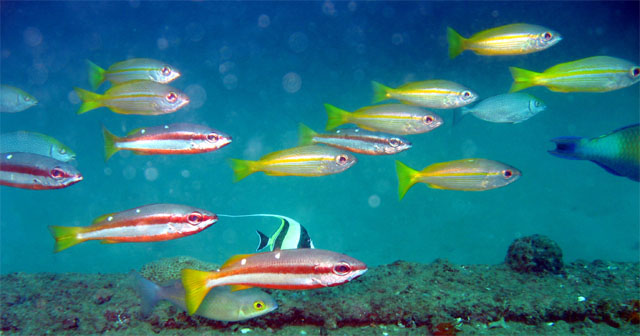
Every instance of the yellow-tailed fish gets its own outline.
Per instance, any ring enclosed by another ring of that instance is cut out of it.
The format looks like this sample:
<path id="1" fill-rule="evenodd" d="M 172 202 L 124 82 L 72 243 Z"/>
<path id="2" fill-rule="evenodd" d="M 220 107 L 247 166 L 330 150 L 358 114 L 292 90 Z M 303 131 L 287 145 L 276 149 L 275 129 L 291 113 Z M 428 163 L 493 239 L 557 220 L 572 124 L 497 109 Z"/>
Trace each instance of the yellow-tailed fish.
<path id="1" fill-rule="evenodd" d="M 330 130 L 347 123 L 353 123 L 366 130 L 383 132 L 400 135 L 426 133 L 442 125 L 443 121 L 441 117 L 433 112 L 414 106 L 402 104 L 387 104 L 364 107 L 353 112 L 349 112 L 328 104 L 324 104 L 328 117 L 328 121 L 326 126 L 326 130 Z"/>
<path id="2" fill-rule="evenodd" d="M 515 92 L 533 86 L 546 86 L 550 91 L 563 92 L 606 92 L 631 86 L 640 80 L 640 69 L 638 65 L 622 59 L 606 56 L 595 56 L 570 62 L 558 64 L 540 73 L 514 67 L 509 68 L 514 80 L 510 92 Z"/>
<path id="3" fill-rule="evenodd" d="M 18 88 L 11 86 L 2 84 L 0 87 L 0 112 L 7 113 L 14 113 L 23 111 L 33 106 L 37 105 L 38 101 L 32 96 L 26 92 Z"/>
<path id="4" fill-rule="evenodd" d="M 374 103 L 389 99 L 396 99 L 406 104 L 410 104 L 428 108 L 451 109 L 461 107 L 474 102 L 479 97 L 476 93 L 457 83 L 445 80 L 426 80 L 428 81 L 411 82 L 403 85 L 397 88 L 391 88 L 374 81 L 372 82 L 374 93 Z"/>
<path id="5" fill-rule="evenodd" d="M 399 184 L 399 198 L 402 199 L 410 187 L 419 182 L 426 183 L 430 188 L 441 189 L 471 191 L 483 191 L 505 186 L 515 181 L 521 176 L 521 172 L 517 169 L 503 163 L 491 160 L 473 158 L 475 159 L 465 159 L 433 164 L 420 171 L 415 170 L 407 166 L 400 161 L 396 161 L 396 168 Z"/>
<path id="6" fill-rule="evenodd" d="M 105 81 L 109 81 L 115 85 L 129 81 L 136 80 L 147 80 L 165 84 L 174 80 L 180 76 L 180 73 L 170 65 L 158 60 L 143 58 L 135 58 L 115 63 L 105 70 L 87 59 L 89 77 L 89 81 L 94 91 Z"/>
<path id="7" fill-rule="evenodd" d="M 318 144 L 323 144 L 361 154 L 376 155 L 380 155 L 395 154 L 411 148 L 411 143 L 407 140 L 401 137 L 381 132 L 373 132 L 358 128 L 342 129 L 337 130 L 331 133 L 317 133 L 310 128 L 303 124 L 299 125 L 299 145 Z"/>
<path id="8" fill-rule="evenodd" d="M 449 26 L 447 29 L 447 37 L 449 45 L 449 57 L 454 58 L 465 50 L 471 50 L 480 55 L 518 55 L 531 53 L 547 49 L 562 40 L 562 37 L 556 32 L 547 28 L 535 25 L 519 23 L 492 28 L 475 34 L 469 38 L 464 38 Z"/>
<path id="9" fill-rule="evenodd" d="M 234 183 L 256 172 L 261 171 L 270 176 L 320 176 L 339 173 L 351 167 L 357 160 L 353 155 L 335 148 L 319 145 L 310 145 L 291 148 L 271 153 L 256 161 L 231 159 L 230 163 L 234 172 Z"/>
<path id="10" fill-rule="evenodd" d="M 16 131 L 0 135 L 0 152 L 4 153 L 9 152 L 21 152 L 37 154 L 50 157 L 60 161 L 67 162 L 75 158 L 75 154 L 70 148 L 51 136 L 39 133 L 26 131 Z"/>
<path id="11" fill-rule="evenodd" d="M 182 92 L 169 86 L 150 81 L 142 80 L 126 82 L 113 87 L 108 90 L 102 95 L 78 88 L 74 89 L 83 102 L 77 113 L 81 114 L 100 107 L 107 107 L 117 114 L 157 115 L 171 113 L 176 111 L 189 103 L 189 97 Z"/>

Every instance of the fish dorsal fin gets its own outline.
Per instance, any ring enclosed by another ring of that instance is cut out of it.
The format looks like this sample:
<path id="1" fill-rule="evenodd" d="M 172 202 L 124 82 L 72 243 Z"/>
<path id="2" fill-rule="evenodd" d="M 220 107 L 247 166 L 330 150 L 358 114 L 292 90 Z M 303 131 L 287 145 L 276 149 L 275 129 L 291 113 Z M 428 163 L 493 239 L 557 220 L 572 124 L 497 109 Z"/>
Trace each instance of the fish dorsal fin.
<path id="1" fill-rule="evenodd" d="M 115 213 L 108 213 L 110 214 L 105 214 L 98 217 L 93 220 L 91 225 L 99 224 L 100 223 L 107 220 L 108 217 L 111 217 L 115 215 Z"/>
<path id="2" fill-rule="evenodd" d="M 617 176 L 625 176 L 623 175 L 612 168 L 603 163 L 597 161 L 591 160 L 593 162 L 610 173 Z"/>
<path id="3" fill-rule="evenodd" d="M 131 136 L 136 134 L 142 130 L 146 128 L 145 127 L 142 127 L 134 129 L 127 133 L 127 136 Z"/>
<path id="4" fill-rule="evenodd" d="M 249 257 L 253 255 L 251 254 L 240 254 L 230 257 L 220 268 L 221 270 L 227 268 L 228 268 L 239 262 L 241 260 Z"/>

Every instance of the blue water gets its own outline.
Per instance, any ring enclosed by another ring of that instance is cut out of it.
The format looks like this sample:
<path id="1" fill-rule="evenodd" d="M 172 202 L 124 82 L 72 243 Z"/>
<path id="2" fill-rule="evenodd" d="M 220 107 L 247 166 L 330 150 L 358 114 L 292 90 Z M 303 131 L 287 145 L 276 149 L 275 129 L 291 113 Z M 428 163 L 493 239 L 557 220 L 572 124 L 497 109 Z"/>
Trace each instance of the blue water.
<path id="1" fill-rule="evenodd" d="M 553 136 L 596 136 L 639 121 L 639 85 L 607 93 L 556 93 L 540 87 L 525 90 L 543 100 L 549 108 L 521 125 L 492 124 L 470 117 L 451 128 L 452 111 L 438 111 L 448 123 L 431 133 L 409 136 L 413 149 L 394 156 L 374 157 L 359 155 L 357 164 L 342 174 L 315 178 L 271 177 L 258 173 L 234 184 L 227 158 L 256 159 L 270 152 L 296 146 L 298 122 L 322 131 L 326 121 L 325 102 L 351 111 L 371 103 L 371 79 L 393 87 L 414 80 L 445 79 L 456 81 L 487 97 L 508 91 L 511 84 L 509 65 L 539 71 L 559 63 L 596 55 L 616 56 L 636 63 L 640 60 L 638 2 L 342 2 L 1 2 L 0 74 L 2 83 L 19 86 L 39 99 L 40 105 L 18 114 L 2 114 L 0 131 L 30 130 L 51 135 L 74 149 L 84 180 L 66 189 L 41 191 L 0 187 L 0 272 L 123 272 L 159 258 L 184 255 L 221 263 L 233 254 L 253 252 L 258 242 L 255 229 L 271 234 L 279 223 L 273 218 L 224 219 L 197 235 L 167 242 L 105 245 L 90 241 L 55 254 L 47 225 L 86 226 L 97 216 L 151 203 L 182 203 L 224 214 L 276 213 L 295 218 L 307 228 L 316 247 L 342 252 L 374 265 L 401 259 L 427 263 L 441 257 L 457 263 L 500 263 L 513 239 L 536 233 L 549 236 L 563 248 L 565 261 L 602 259 L 637 262 L 640 215 L 639 183 L 609 174 L 591 162 L 562 160 L 548 154 Z M 73 86 L 89 89 L 85 58 L 103 67 L 136 56 L 162 60 L 180 69 L 182 77 L 170 84 L 192 96 L 191 105 L 175 113 L 161 116 L 131 116 L 115 114 L 104 108 L 76 116 L 80 101 L 73 92 Z M 233 143 L 217 152 L 188 156 L 139 156 L 120 152 L 105 164 L 101 124 L 120 136 L 137 127 L 161 125 L 174 122 L 201 123 L 233 135 Z M 524 172 L 520 180 L 504 188 L 483 192 L 440 191 L 417 184 L 398 202 L 395 158 L 419 170 L 432 163 L 478 156 L 508 163 Z M 447 58 L 446 26 L 451 26 L 464 36 L 492 27 L 517 22 L 533 23 L 557 30 L 564 38 L 559 44 L 542 52 L 522 56 L 482 57 L 467 51 L 453 60 Z"/>

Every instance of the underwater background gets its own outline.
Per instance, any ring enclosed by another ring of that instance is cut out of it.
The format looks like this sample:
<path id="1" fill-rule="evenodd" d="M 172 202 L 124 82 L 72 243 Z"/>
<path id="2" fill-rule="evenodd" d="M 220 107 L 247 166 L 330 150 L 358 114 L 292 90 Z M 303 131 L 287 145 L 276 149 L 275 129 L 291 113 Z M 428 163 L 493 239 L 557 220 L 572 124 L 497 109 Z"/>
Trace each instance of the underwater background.
<path id="1" fill-rule="evenodd" d="M 394 87 L 410 81 L 441 79 L 453 80 L 477 92 L 481 99 L 508 91 L 512 81 L 508 66 L 540 71 L 556 64 L 599 54 L 639 62 L 639 2 L 145 2 L 1 2 L 0 7 L 0 82 L 20 87 L 40 100 L 37 106 L 18 114 L 2 114 L 0 132 L 27 130 L 51 135 L 73 149 L 84 180 L 66 189 L 38 191 L 0 187 L 0 272 L 124 272 L 160 258 L 184 255 L 219 263 L 234 254 L 254 252 L 258 240 L 255 229 L 271 234 L 280 222 L 273 218 L 220 219 L 214 226 L 196 235 L 166 242 L 127 244 L 84 243 L 54 255 L 48 225 L 85 226 L 100 215 L 152 203 L 179 203 L 231 215 L 269 213 L 293 217 L 306 227 L 316 247 L 344 253 L 375 266 L 401 259 L 427 263 L 439 258 L 462 264 L 499 264 L 513 239 L 537 233 L 547 235 L 561 246 L 566 263 L 578 259 L 594 260 L 639 261 L 640 190 L 637 182 L 610 174 L 591 162 L 563 160 L 550 155 L 551 138 L 571 135 L 593 137 L 639 121 L 639 85 L 605 93 L 556 93 L 539 86 L 526 91 L 546 102 L 547 110 L 521 124 L 495 124 L 468 117 L 452 128 L 452 110 L 433 110 L 445 119 L 444 125 L 430 133 L 407 136 L 414 148 L 396 155 L 374 157 L 358 155 L 358 164 L 343 173 L 321 177 L 272 177 L 259 173 L 233 184 L 228 158 L 258 159 L 265 154 L 297 145 L 299 122 L 321 131 L 326 124 L 325 102 L 351 111 L 372 103 L 372 80 Z M 191 96 L 191 104 L 172 114 L 157 116 L 132 116 L 115 114 L 104 108 L 76 116 L 80 101 L 72 87 L 89 88 L 86 59 L 104 67 L 132 57 L 156 58 L 176 67 L 183 75 L 171 84 Z M 136 128 L 176 122 L 202 123 L 233 136 L 233 143 L 217 151 L 199 155 L 143 156 L 120 152 L 105 163 L 101 125 L 120 135 Z M 482 192 L 435 190 L 418 184 L 399 202 L 394 159 L 419 169 L 433 163 L 474 157 L 503 161 L 521 170 L 524 176 L 508 187 Z M 492 27 L 518 22 L 536 24 L 558 31 L 564 39 L 550 49 L 530 55 L 486 57 L 467 51 L 453 60 L 447 57 L 446 26 L 452 27 L 464 36 Z"/>

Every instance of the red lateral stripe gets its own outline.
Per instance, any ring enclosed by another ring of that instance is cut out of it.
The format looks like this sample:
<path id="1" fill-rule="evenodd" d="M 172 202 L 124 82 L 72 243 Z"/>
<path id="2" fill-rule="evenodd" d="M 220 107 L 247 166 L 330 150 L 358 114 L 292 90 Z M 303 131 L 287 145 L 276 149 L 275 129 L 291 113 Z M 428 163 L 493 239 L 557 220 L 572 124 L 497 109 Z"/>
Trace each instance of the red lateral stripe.
<path id="1" fill-rule="evenodd" d="M 190 232 L 176 233 L 157 235 L 146 235 L 136 236 L 123 236 L 103 238 L 92 238 L 89 240 L 102 240 L 122 242 L 132 242 L 130 243 L 139 242 L 155 242 L 162 241 L 171 240 L 187 236 L 192 235 L 201 231 L 200 229 L 199 231 Z"/>
<path id="2" fill-rule="evenodd" d="M 155 149 L 138 148 L 134 149 L 132 148 L 130 149 L 122 149 L 125 150 L 130 150 L 137 154 L 142 155 L 166 154 L 190 154 L 203 153 L 213 151 L 218 148 L 213 148 L 197 149 L 193 148 L 183 149 L 163 149 L 153 148 Z"/>
<path id="3" fill-rule="evenodd" d="M 32 166 L 25 165 L 11 164 L 12 163 L 6 164 L 4 163 L 0 165 L 1 171 L 18 173 L 23 174 L 35 176 L 41 176 L 50 177 L 50 171 L 48 170 L 40 169 L 36 167 Z"/>
<path id="4" fill-rule="evenodd" d="M 98 223 L 95 223 L 97 226 L 96 230 L 129 226 L 150 225 L 165 225 L 169 223 L 173 223 L 178 222 L 179 216 L 171 214 L 160 214 L 148 215 L 140 217 L 133 217 L 117 219 L 118 214 L 112 214 L 114 220 L 110 221 L 104 220 Z"/>
<path id="5" fill-rule="evenodd" d="M 207 135 L 191 132 L 167 132 L 169 133 L 164 133 L 148 134 L 138 135 L 134 137 L 128 137 L 122 138 L 119 142 L 132 142 L 144 140 L 193 140 L 191 139 L 200 140 L 205 140 Z"/>
<path id="6" fill-rule="evenodd" d="M 257 264 L 249 265 L 249 260 L 246 265 L 238 265 L 229 269 L 221 270 L 218 278 L 222 278 L 230 275 L 247 274 L 260 273 L 283 274 L 316 274 L 327 273 L 323 270 L 318 268 L 314 265 L 306 265 L 266 264 Z"/>
<path id="7" fill-rule="evenodd" d="M 39 190 L 57 189 L 61 189 L 67 187 L 68 185 L 63 184 L 53 185 L 31 184 L 25 184 L 15 183 L 7 181 L 0 181 L 0 185 L 15 187 L 24 189 Z"/>

